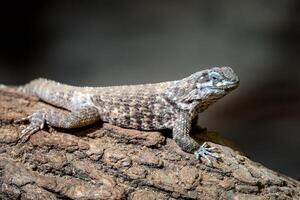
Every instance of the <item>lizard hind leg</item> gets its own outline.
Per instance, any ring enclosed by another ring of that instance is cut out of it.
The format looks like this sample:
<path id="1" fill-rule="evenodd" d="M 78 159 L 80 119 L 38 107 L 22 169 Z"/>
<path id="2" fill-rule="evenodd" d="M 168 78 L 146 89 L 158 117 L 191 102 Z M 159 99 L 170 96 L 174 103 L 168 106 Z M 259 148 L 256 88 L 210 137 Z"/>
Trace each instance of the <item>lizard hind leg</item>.
<path id="1" fill-rule="evenodd" d="M 28 117 L 22 119 L 19 121 L 29 120 L 30 124 L 24 129 L 21 132 L 20 138 L 22 142 L 26 141 L 31 135 L 40 130 L 43 129 L 45 124 L 55 127 L 68 129 L 75 128 L 83 127 L 94 123 L 100 119 L 98 110 L 94 107 L 87 106 L 71 111 L 64 110 L 57 108 L 43 109 L 34 113 Z"/>
<path id="2" fill-rule="evenodd" d="M 28 121 L 27 120 L 31 123 L 28 126 L 21 131 L 21 135 L 18 137 L 20 138 L 22 142 L 26 141 L 30 136 L 39 130 L 43 129 L 45 124 L 45 119 L 43 110 L 35 112 L 33 114 L 27 117 L 21 119 L 16 122 Z"/>

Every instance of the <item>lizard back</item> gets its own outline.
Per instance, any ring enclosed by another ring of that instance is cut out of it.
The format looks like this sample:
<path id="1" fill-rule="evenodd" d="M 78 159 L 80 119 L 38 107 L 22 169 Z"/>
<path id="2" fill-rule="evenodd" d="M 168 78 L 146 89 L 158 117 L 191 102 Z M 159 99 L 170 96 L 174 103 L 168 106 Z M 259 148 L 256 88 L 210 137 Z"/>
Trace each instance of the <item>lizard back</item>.
<path id="1" fill-rule="evenodd" d="M 167 88 L 174 83 L 174 81 L 151 84 L 114 86 L 106 87 L 78 87 L 60 83 L 50 80 L 39 78 L 23 86 L 21 90 L 36 96 L 42 100 L 53 105 L 72 111 L 79 109 L 83 106 L 92 106 L 97 108 L 99 112 L 102 121 L 107 122 L 122 127 L 146 130 L 156 130 L 170 128 L 173 126 L 173 120 L 175 111 L 163 95 Z"/>

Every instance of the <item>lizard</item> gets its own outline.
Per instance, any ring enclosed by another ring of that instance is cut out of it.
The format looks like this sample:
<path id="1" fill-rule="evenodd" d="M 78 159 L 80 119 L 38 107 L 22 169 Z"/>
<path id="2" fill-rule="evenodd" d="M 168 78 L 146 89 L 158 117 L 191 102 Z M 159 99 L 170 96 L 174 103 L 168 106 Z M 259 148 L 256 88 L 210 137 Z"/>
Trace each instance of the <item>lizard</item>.
<path id="1" fill-rule="evenodd" d="M 211 164 L 209 157 L 219 158 L 219 156 L 213 153 L 214 147 L 208 147 L 205 141 L 201 147 L 189 134 L 192 128 L 192 124 L 201 112 L 205 110 L 212 104 L 239 86 L 239 79 L 231 67 L 214 67 L 194 73 L 189 76 L 179 80 L 148 84 L 98 87 L 83 87 L 73 86 L 42 78 L 36 79 L 18 88 L 19 91 L 32 95 L 49 104 L 54 106 L 49 109 L 40 109 L 19 121 L 29 120 L 29 125 L 21 131 L 20 138 L 27 137 L 44 128 L 45 124 L 55 127 L 68 129 L 82 127 L 92 124 L 100 120 L 120 127 L 147 131 L 168 129 L 172 129 L 172 137 L 180 148 L 184 151 L 190 153 L 194 153 L 197 159 L 203 157 Z"/>

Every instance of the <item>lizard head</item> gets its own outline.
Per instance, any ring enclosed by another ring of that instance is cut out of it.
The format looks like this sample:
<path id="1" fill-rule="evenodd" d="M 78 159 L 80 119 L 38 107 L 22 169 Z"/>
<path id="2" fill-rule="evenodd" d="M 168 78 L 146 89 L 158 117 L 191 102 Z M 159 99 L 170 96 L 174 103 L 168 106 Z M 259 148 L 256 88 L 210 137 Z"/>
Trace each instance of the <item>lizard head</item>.
<path id="1" fill-rule="evenodd" d="M 216 97 L 214 98 L 222 97 L 234 89 L 239 86 L 239 81 L 238 77 L 230 67 L 222 67 L 220 68 L 217 67 L 213 68 L 192 74 L 188 79 L 193 79 L 196 81 L 193 83 L 193 87 L 192 90 L 196 90 L 195 94 L 194 99 L 202 99 L 208 97 Z"/>
<path id="2" fill-rule="evenodd" d="M 239 81 L 238 77 L 230 67 L 216 67 L 198 72 L 197 72 L 181 80 L 177 81 L 174 87 L 170 88 L 167 93 L 168 98 L 175 102 L 178 102 L 182 104 L 190 104 L 194 102 L 205 102 L 208 104 L 212 103 L 224 96 L 234 89 L 239 85 Z"/>

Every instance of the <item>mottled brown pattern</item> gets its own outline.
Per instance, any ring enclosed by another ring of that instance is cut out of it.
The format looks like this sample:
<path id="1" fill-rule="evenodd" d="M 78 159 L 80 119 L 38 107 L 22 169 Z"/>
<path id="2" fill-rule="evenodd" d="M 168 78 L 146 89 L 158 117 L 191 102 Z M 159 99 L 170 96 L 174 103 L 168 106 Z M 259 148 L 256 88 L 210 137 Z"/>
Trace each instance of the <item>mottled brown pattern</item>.
<path id="1" fill-rule="evenodd" d="M 203 111 L 210 105 L 227 94 L 232 90 L 238 86 L 239 79 L 230 67 L 224 67 L 218 68 L 216 67 L 195 73 L 183 79 L 174 81 L 152 84 L 120 86 L 104 87 L 79 87 L 71 86 L 44 79 L 37 79 L 20 88 L 21 91 L 37 96 L 42 100 L 57 107 L 52 110 L 46 110 L 38 111 L 29 117 L 31 124 L 23 131 L 23 134 L 30 134 L 42 128 L 45 123 L 55 127 L 72 128 L 85 126 L 93 123 L 98 120 L 122 127 L 144 130 L 151 130 L 172 129 L 174 138 L 179 146 L 184 150 L 188 152 L 192 152 L 199 148 L 199 144 L 194 141 L 189 135 L 193 119 L 197 117 L 198 113 Z"/>
<path id="2" fill-rule="evenodd" d="M 146 97 L 143 93 L 138 93 L 134 96 L 130 95 L 126 95 L 121 93 L 122 94 L 112 96 L 108 96 L 107 94 L 102 95 L 100 94 L 96 96 L 92 97 L 92 101 L 96 106 L 99 110 L 101 118 L 104 121 L 118 126 L 130 128 L 147 130 L 171 128 L 170 120 L 174 117 L 175 109 L 170 109 L 168 110 L 164 108 L 170 107 L 169 102 L 163 101 L 162 97 L 155 94 L 149 94 Z"/>

